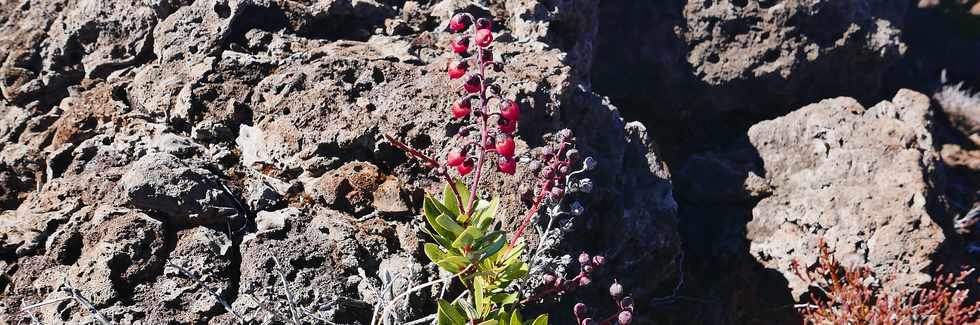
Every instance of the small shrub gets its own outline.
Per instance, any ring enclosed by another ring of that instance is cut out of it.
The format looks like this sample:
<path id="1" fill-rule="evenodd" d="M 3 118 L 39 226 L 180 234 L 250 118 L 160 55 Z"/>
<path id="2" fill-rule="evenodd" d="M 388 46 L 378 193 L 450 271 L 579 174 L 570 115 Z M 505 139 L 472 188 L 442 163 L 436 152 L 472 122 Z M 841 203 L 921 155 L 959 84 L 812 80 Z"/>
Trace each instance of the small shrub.
<path id="1" fill-rule="evenodd" d="M 579 275 L 568 279 L 544 273 L 545 284 L 529 297 L 521 297 L 518 283 L 530 274 L 526 255 L 536 255 L 539 249 L 531 250 L 534 254 L 525 254 L 526 246 L 523 235 L 528 226 L 543 209 L 552 219 L 561 214 L 582 215 L 584 208 L 576 202 L 570 204 L 563 200 L 569 192 L 590 192 L 593 184 L 587 178 L 572 183 L 571 176 L 595 167 L 595 161 L 590 157 L 585 158 L 579 171 L 571 172 L 579 159 L 571 131 L 566 129 L 554 134 L 540 156 L 528 163 L 528 168 L 538 176 L 528 180 L 536 184 L 531 206 L 513 233 L 501 230 L 497 218 L 501 195 L 520 195 L 514 192 L 481 196 L 481 181 L 490 166 L 502 175 L 514 175 L 518 167 L 514 138 L 522 110 L 517 101 L 504 97 L 487 73 L 501 71 L 504 65 L 492 56 L 493 35 L 491 20 L 460 12 L 452 17 L 449 26 L 453 32 L 466 32 L 452 41 L 449 48 L 460 57 L 447 63 L 448 79 L 463 81 L 455 90 L 460 96 L 448 106 L 451 118 L 467 122 L 454 137 L 463 145 L 447 149 L 444 160 L 441 156 L 435 158 L 390 136 L 385 136 L 390 143 L 420 161 L 445 183 L 441 198 L 427 194 L 423 203 L 424 225 L 422 229 L 433 241 L 424 245 L 424 254 L 441 269 L 453 275 L 416 286 L 385 303 L 382 311 L 372 317 L 372 324 L 393 322 L 388 313 L 397 301 L 419 290 L 458 279 L 466 290 L 459 296 L 450 300 L 438 299 L 434 320 L 440 325 L 521 325 L 525 324 L 544 325 L 548 323 L 548 314 L 542 314 L 525 323 L 521 308 L 548 296 L 561 295 L 591 283 L 593 272 L 605 262 L 605 257 L 582 254 Z M 633 307 L 620 302 L 620 310 L 610 319 L 596 323 L 579 320 L 579 324 L 629 324 Z M 616 301 L 632 300 L 620 295 Z"/>
<path id="2" fill-rule="evenodd" d="M 958 274 L 949 274 L 937 276 L 929 288 L 919 289 L 896 295 L 892 295 L 881 292 L 875 285 L 874 274 L 870 269 L 863 267 L 844 267 L 832 257 L 826 244 L 821 241 L 817 265 L 811 270 L 803 270 L 797 262 L 793 261 L 793 269 L 797 276 L 808 283 L 815 292 L 810 295 L 811 303 L 798 306 L 806 324 L 906 325 L 942 325 L 980 324 L 980 303 L 968 304 L 969 289 L 963 287 L 972 270 L 962 272 Z"/>

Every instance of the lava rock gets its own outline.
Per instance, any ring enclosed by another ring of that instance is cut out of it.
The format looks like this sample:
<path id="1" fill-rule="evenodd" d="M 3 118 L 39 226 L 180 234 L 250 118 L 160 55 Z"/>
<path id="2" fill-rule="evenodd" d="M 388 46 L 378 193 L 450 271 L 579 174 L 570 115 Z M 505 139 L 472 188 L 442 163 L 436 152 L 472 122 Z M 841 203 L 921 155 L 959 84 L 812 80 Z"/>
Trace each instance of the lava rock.
<path id="1" fill-rule="evenodd" d="M 126 194 L 133 205 L 139 208 L 153 210 L 162 214 L 177 226 L 207 225 L 236 219 L 239 214 L 233 198 L 207 170 L 187 166 L 176 156 L 163 153 L 156 153 L 145 156 L 134 163 L 131 170 L 120 179 L 119 185 Z"/>

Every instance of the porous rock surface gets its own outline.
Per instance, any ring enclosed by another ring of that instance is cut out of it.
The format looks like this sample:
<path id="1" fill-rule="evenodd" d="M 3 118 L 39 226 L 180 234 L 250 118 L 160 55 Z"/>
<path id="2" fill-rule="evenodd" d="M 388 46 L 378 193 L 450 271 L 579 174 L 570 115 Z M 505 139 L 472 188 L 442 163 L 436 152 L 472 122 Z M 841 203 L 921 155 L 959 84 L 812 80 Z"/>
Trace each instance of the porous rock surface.
<path id="1" fill-rule="evenodd" d="M 748 135 L 764 165 L 762 175 L 750 174 L 745 182 L 750 193 L 758 193 L 764 196 L 753 210 L 753 219 L 747 225 L 747 236 L 751 243 L 750 252 L 765 266 L 784 273 L 796 297 L 806 290 L 806 284 L 792 273 L 791 261 L 795 259 L 804 267 L 814 266 L 819 251 L 817 244 L 822 238 L 842 264 L 871 267 L 887 289 L 894 290 L 920 286 L 930 281 L 934 259 L 946 239 L 941 222 L 933 217 L 940 208 L 938 187 L 942 186 L 939 155 L 933 144 L 933 113 L 927 96 L 903 89 L 891 100 L 866 109 L 850 97 L 830 99 L 804 107 L 786 116 L 752 126 Z"/>
<path id="2" fill-rule="evenodd" d="M 600 163 L 588 176 L 597 184 L 592 194 L 578 198 L 588 211 L 581 217 L 563 219 L 565 226 L 543 253 L 548 266 L 561 271 L 581 249 L 604 254 L 610 261 L 600 285 L 616 277 L 641 299 L 675 275 L 679 244 L 669 176 L 640 123 L 626 124 L 615 107 L 588 90 L 588 71 L 597 24 L 596 3 L 571 0 L 551 5 L 519 1 L 495 2 L 484 8 L 464 2 L 229 0 L 124 1 L 50 0 L 3 3 L 0 9 L 0 88 L 2 94 L 0 126 L 0 291 L 0 324 L 30 321 L 20 307 L 65 296 L 65 288 L 77 289 L 106 319 L 125 324 L 232 322 L 238 315 L 251 324 L 275 320 L 261 305 L 285 302 L 281 275 L 300 304 L 324 309 L 336 323 L 366 323 L 386 276 L 397 291 L 439 276 L 419 250 L 426 238 L 418 230 L 422 193 L 440 191 L 440 181 L 382 138 L 387 133 L 436 156 L 460 126 L 448 113 L 452 86 L 445 76 L 449 39 L 447 18 L 459 9 L 496 17 L 497 52 L 508 64 L 498 79 L 505 95 L 518 100 L 523 108 L 517 154 L 527 157 L 545 144 L 544 137 L 567 127 L 575 133 L 579 150 Z M 528 205 L 520 198 L 534 189 L 530 172 L 520 168 L 517 177 L 489 176 L 487 190 L 508 189 L 500 216 L 503 228 L 514 228 Z M 62 301 L 32 311 L 43 323 L 84 322 L 92 319 L 87 310 Z M 397 316 L 405 321 L 427 315 L 433 292 L 423 291 Z M 236 311 L 229 313 L 215 295 Z"/>

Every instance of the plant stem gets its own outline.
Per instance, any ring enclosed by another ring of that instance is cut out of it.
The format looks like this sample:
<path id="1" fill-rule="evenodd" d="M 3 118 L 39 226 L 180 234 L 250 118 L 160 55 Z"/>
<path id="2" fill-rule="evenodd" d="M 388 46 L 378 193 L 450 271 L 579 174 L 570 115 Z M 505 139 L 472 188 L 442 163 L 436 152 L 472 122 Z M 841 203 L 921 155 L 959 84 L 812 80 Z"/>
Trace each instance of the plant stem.
<path id="1" fill-rule="evenodd" d="M 549 178 L 543 181 L 539 190 L 539 192 L 530 210 L 528 211 L 510 243 L 510 247 L 513 247 L 522 235 L 526 227 L 530 222 L 533 216 L 536 215 L 548 189 L 552 186 L 553 180 Z M 561 160 L 559 158 L 562 154 L 567 143 L 563 141 L 551 161 L 550 168 L 556 172 Z"/>
<path id="2" fill-rule="evenodd" d="M 483 58 L 483 49 L 478 47 L 477 51 L 477 63 L 479 67 L 480 90 L 479 94 L 480 100 L 480 122 L 481 136 L 478 150 L 478 160 L 475 169 L 475 174 L 470 187 L 470 197 L 468 202 L 468 206 L 464 211 L 466 215 L 472 215 L 476 206 L 476 200 L 483 169 L 486 159 L 486 152 L 485 147 L 489 138 L 488 123 L 489 113 L 487 110 L 487 100 L 486 93 L 487 87 L 485 79 L 485 66 Z M 474 19 L 473 39 L 475 40 L 476 28 Z"/>
<path id="3" fill-rule="evenodd" d="M 434 167 L 439 165 L 438 161 L 413 148 L 412 148 L 391 136 L 386 134 L 383 136 L 396 147 L 423 161 L 428 165 Z M 462 197 L 455 185 L 455 181 L 447 171 L 443 171 L 439 176 L 444 178 L 452 190 L 457 201 L 458 202 L 462 202 Z"/>

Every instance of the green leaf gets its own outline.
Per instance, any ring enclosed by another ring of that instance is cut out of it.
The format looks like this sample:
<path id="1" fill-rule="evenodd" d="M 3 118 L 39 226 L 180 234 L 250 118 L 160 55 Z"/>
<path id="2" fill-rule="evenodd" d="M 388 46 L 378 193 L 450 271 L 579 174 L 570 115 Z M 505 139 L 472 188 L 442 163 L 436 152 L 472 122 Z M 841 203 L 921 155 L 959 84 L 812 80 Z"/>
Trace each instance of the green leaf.
<path id="1" fill-rule="evenodd" d="M 515 260 L 519 259 L 523 254 L 525 247 L 524 241 L 518 241 L 517 245 L 512 248 L 508 251 L 507 250 L 505 254 L 500 260 L 507 264 L 511 263 Z"/>
<path id="2" fill-rule="evenodd" d="M 442 214 L 441 210 L 437 207 L 442 205 L 431 197 L 427 195 L 424 200 L 423 207 L 426 221 L 433 230 L 435 230 L 435 233 L 444 237 L 445 241 L 450 241 L 454 237 L 452 233 L 437 223 L 438 216 Z"/>
<path id="3" fill-rule="evenodd" d="M 523 325 L 522 322 L 521 316 L 519 310 L 515 309 L 511 315 L 510 321 L 510 325 Z"/>
<path id="4" fill-rule="evenodd" d="M 506 245 L 507 241 L 505 235 L 501 234 L 497 238 L 496 240 L 482 250 L 483 256 L 481 259 L 485 259 L 495 254 L 499 251 Z"/>
<path id="5" fill-rule="evenodd" d="M 471 226 L 466 228 L 463 232 L 459 234 L 455 241 L 453 242 L 452 247 L 459 249 L 469 246 L 472 246 L 475 242 L 483 237 L 483 232 L 476 227 Z"/>
<path id="6" fill-rule="evenodd" d="M 460 207 L 460 204 L 457 200 L 448 182 L 444 187 L 443 192 L 443 202 L 445 206 L 449 211 L 453 212 L 452 216 L 456 216 L 460 215 L 463 208 Z"/>
<path id="7" fill-rule="evenodd" d="M 511 280 L 515 279 L 522 278 L 528 274 L 528 268 L 527 264 L 520 261 L 508 264 L 503 272 L 505 278 Z"/>
<path id="8" fill-rule="evenodd" d="M 474 215 L 478 216 L 476 222 L 481 229 L 487 229 L 491 225 L 495 218 L 497 211 L 499 207 L 500 201 L 499 197 L 495 196 L 489 203 L 487 207 L 479 210 Z"/>
<path id="9" fill-rule="evenodd" d="M 467 316 L 468 319 L 473 320 L 478 319 L 479 315 L 478 316 L 477 312 L 473 306 L 469 304 L 470 303 L 466 300 L 459 300 L 459 303 L 462 308 Z"/>
<path id="10" fill-rule="evenodd" d="M 469 264 L 469 260 L 461 256 L 448 256 L 438 261 L 435 261 L 436 264 L 449 272 L 456 274 L 462 270 Z"/>
<path id="11" fill-rule="evenodd" d="M 440 249 L 437 244 L 428 243 L 424 243 L 424 251 L 427 257 L 432 261 L 439 261 L 445 259 L 448 255 Z"/>
<path id="12" fill-rule="evenodd" d="M 439 245 L 440 246 L 449 248 L 450 247 L 451 247 L 452 242 L 447 239 L 443 236 L 433 232 L 427 228 L 422 226 L 421 230 L 435 240 Z M 444 231 L 449 232 L 443 229 L 443 231 Z"/>
<path id="13" fill-rule="evenodd" d="M 475 277 L 473 283 L 473 290 L 474 304 L 478 314 L 481 318 L 488 312 L 491 306 L 485 296 L 486 284 L 485 280 L 481 277 Z"/>
<path id="14" fill-rule="evenodd" d="M 495 294 L 491 297 L 491 301 L 492 301 L 499 306 L 504 306 L 512 304 L 517 302 L 520 296 L 515 292 L 513 293 L 499 293 Z"/>
<path id="15" fill-rule="evenodd" d="M 482 322 L 477 325 L 496 325 L 498 324 L 497 320 L 488 320 L 483 322 Z"/>
<path id="16" fill-rule="evenodd" d="M 427 194 L 424 198 L 423 205 L 423 212 L 426 217 L 434 218 L 441 213 L 437 206 L 436 207 L 437 202 L 434 198 Z"/>
<path id="17" fill-rule="evenodd" d="M 463 315 L 457 307 L 452 305 L 448 302 L 442 299 L 438 299 L 438 310 L 439 316 L 445 315 L 446 318 L 454 324 L 465 324 L 467 319 Z"/>
<path id="18" fill-rule="evenodd" d="M 468 188 L 461 180 L 457 179 L 456 182 L 456 186 L 457 190 L 462 198 L 462 202 L 463 201 L 461 206 L 468 206 L 469 200 L 470 195 L 471 197 L 471 193 Z"/>
<path id="19" fill-rule="evenodd" d="M 530 325 L 547 325 L 548 323 L 548 315 L 546 314 L 541 314 L 543 315 L 539 315 Z"/>
<path id="20" fill-rule="evenodd" d="M 449 231 L 453 236 L 452 238 L 455 238 L 455 236 L 459 236 L 465 229 L 454 220 L 450 217 L 444 214 L 443 214 L 436 218 L 436 222 L 442 227 Z"/>

